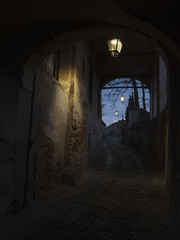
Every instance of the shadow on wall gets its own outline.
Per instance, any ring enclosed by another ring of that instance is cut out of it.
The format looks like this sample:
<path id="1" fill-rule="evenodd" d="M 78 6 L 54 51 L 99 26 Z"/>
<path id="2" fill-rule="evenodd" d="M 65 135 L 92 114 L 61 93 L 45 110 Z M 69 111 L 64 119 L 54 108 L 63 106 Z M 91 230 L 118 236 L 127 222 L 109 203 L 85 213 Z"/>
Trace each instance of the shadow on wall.
<path id="1" fill-rule="evenodd" d="M 165 167 L 166 147 L 166 121 L 164 121 L 166 114 L 166 110 L 165 110 L 155 118 L 152 120 L 145 122 L 142 124 L 137 124 L 129 128 L 129 145 L 135 148 L 141 152 L 143 153 L 144 157 L 145 160 L 152 164 L 156 168 L 160 170 L 165 171 Z"/>

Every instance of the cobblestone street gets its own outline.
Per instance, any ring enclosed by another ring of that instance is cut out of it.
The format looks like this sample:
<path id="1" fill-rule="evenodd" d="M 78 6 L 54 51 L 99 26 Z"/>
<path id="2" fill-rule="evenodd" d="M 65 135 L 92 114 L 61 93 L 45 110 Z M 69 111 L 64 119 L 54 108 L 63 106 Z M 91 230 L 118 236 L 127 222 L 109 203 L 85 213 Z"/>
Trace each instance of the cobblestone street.
<path id="1" fill-rule="evenodd" d="M 1 230 L 0 235 L 0 240 L 76 240 L 138 240 L 164 240 L 168 239 L 168 232 L 166 210 L 166 196 L 164 188 L 164 178 L 162 174 L 149 168 L 146 159 L 141 158 L 139 154 L 125 146 L 120 144 L 120 139 L 113 137 L 104 138 L 103 146 L 99 153 L 98 163 L 92 166 L 79 178 L 74 186 L 66 186 L 62 185 L 51 192 L 44 198 L 37 201 L 31 206 L 24 209 L 15 215 L 7 217 L 1 221 L 0 226 Z"/>

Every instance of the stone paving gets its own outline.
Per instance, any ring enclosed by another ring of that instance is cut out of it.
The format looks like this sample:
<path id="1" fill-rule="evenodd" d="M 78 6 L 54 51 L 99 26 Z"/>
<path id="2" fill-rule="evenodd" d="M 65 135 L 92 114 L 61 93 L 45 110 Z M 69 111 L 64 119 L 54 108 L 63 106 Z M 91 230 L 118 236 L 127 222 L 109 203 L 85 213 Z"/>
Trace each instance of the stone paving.
<path id="1" fill-rule="evenodd" d="M 167 213 L 166 198 L 163 175 L 155 171 L 151 171 L 141 156 L 136 152 L 126 146 L 120 144 L 120 139 L 113 137 L 107 137 L 104 141 L 98 155 L 98 161 L 87 170 L 82 177 L 78 179 L 76 185 L 72 186 L 59 186 L 42 199 L 36 201 L 33 205 L 22 210 L 18 214 L 3 219 L 0 224 L 0 240 L 86 240 L 168 240 Z"/>

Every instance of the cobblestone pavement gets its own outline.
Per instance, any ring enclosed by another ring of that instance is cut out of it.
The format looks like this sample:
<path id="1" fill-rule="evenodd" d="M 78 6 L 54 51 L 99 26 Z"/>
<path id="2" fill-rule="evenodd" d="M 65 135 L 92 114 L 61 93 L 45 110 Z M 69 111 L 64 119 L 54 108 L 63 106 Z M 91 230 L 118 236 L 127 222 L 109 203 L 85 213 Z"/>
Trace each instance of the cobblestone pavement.
<path id="1" fill-rule="evenodd" d="M 96 165 L 92 166 L 77 181 L 76 186 L 61 186 L 52 191 L 47 197 L 35 202 L 33 205 L 22 210 L 16 215 L 3 219 L 0 224 L 0 240 L 85 240 L 168 240 L 168 233 L 166 211 L 166 197 L 164 189 L 164 179 L 162 175 L 157 172 L 153 172 L 146 166 L 145 161 L 139 154 L 125 146 L 120 144 L 120 139 L 113 137 L 109 137 L 104 140 Z"/>

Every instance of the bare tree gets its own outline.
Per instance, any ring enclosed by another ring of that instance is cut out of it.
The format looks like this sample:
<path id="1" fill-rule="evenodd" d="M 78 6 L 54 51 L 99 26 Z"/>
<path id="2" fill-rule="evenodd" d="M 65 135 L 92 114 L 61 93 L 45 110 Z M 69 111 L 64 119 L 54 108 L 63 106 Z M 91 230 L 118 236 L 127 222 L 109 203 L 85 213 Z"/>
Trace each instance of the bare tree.
<path id="1" fill-rule="evenodd" d="M 132 78 L 131 81 L 134 91 L 134 99 L 135 97 L 134 101 L 135 99 L 135 104 L 136 108 L 139 108 L 139 100 L 137 86 L 136 80 Z"/>
<path id="2" fill-rule="evenodd" d="M 119 78 L 121 79 L 116 79 L 107 83 L 102 89 L 105 90 L 109 90 L 107 91 L 103 91 L 103 93 L 102 97 L 107 101 L 112 103 L 111 106 L 113 108 L 115 107 L 116 103 L 122 94 L 124 94 L 130 89 L 132 89 L 132 91 L 130 95 L 133 95 L 134 97 L 135 104 L 136 108 L 139 108 L 140 104 L 142 104 L 142 106 L 145 110 L 147 109 L 146 102 L 147 99 L 145 97 L 145 89 L 148 89 L 148 86 L 147 86 L 143 83 L 141 81 L 137 80 L 134 78 Z M 138 89 L 141 89 L 142 91 L 142 99 L 139 98 L 139 94 Z"/>

